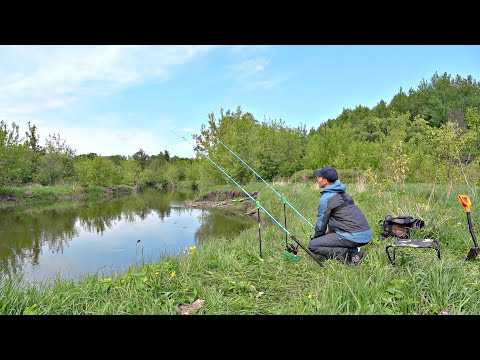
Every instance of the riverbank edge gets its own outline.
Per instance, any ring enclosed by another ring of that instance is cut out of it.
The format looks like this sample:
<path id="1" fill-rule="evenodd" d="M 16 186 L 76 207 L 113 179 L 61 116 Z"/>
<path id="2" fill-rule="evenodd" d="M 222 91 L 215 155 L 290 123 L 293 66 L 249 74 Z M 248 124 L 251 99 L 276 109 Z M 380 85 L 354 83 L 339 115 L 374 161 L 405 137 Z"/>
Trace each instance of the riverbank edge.
<path id="1" fill-rule="evenodd" d="M 26 206 L 53 202 L 57 201 L 74 200 L 94 200 L 103 198 L 108 199 L 113 199 L 121 196 L 134 194 L 142 191 L 143 189 L 133 186 L 122 185 L 109 187 L 99 186 L 89 186 L 83 187 L 76 185 L 64 185 L 50 186 L 32 185 L 21 187 L 0 187 L 0 210 L 10 210 Z M 188 187 L 177 187 L 176 190 L 183 190 Z"/>
<path id="2" fill-rule="evenodd" d="M 249 193 L 251 198 L 243 192 L 234 190 L 222 190 L 215 187 L 211 187 L 204 190 L 203 195 L 201 195 L 192 201 L 186 202 L 185 206 L 189 208 L 210 208 L 219 209 L 237 214 L 253 220 L 257 220 L 258 221 L 256 204 L 252 200 L 252 198 L 256 200 L 259 193 L 259 191 L 255 190 Z M 262 217 L 259 221 L 263 222 Z"/>
<path id="3" fill-rule="evenodd" d="M 66 185 L 64 186 L 37 186 L 15 187 L 6 187 L 0 188 L 0 210 L 6 210 L 25 206 L 45 203 L 50 202 L 70 200 L 85 200 L 103 198 L 114 198 L 123 195 L 131 194 L 136 191 L 134 187 L 125 186 L 105 187 L 96 186 L 82 187 L 74 185 Z"/>

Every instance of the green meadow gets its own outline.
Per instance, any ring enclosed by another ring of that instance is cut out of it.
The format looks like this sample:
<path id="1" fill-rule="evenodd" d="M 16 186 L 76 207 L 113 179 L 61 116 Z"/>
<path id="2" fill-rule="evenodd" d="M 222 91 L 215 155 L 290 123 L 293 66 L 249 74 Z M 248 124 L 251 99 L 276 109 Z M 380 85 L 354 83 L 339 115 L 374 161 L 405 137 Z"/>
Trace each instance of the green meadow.
<path id="1" fill-rule="evenodd" d="M 343 264 L 335 260 L 326 260 L 321 267 L 299 248 L 300 262 L 285 258 L 285 232 L 261 210 L 260 215 L 262 259 L 260 255 L 258 226 L 254 226 L 233 238 L 212 238 L 197 247 L 186 248 L 182 255 L 163 259 L 154 263 L 141 261 L 124 272 L 108 277 L 91 275 L 75 281 L 52 280 L 48 283 L 26 284 L 21 281 L 21 276 L 0 284 L 0 314 L 178 314 L 178 307 L 201 299 L 206 301 L 194 314 L 376 314 L 416 315 L 421 314 L 478 314 L 480 307 L 480 271 L 479 260 L 465 261 L 466 254 L 473 244 L 469 231 L 465 212 L 457 199 L 458 194 L 468 194 L 472 200 L 472 228 L 480 228 L 480 211 L 474 191 L 479 189 L 455 184 L 449 198 L 446 186 L 423 184 L 406 184 L 402 186 L 370 185 L 361 181 L 346 184 L 349 192 L 366 215 L 373 229 L 374 239 L 365 248 L 367 255 L 359 266 Z M 379 241 L 380 222 L 387 214 L 395 215 L 404 214 L 423 219 L 426 224 L 424 230 L 414 233 L 415 238 L 437 238 L 441 243 L 441 261 L 436 256 L 435 250 L 398 248 L 396 265 L 390 265 L 384 248 L 393 240 Z M 288 202 L 314 224 L 320 192 L 314 183 L 279 183 L 272 184 L 274 188 L 287 198 Z M 258 199 L 263 207 L 282 224 L 284 220 L 282 200 L 263 183 L 252 183 L 244 187 L 248 192 L 259 190 Z M 287 207 L 287 228 L 306 246 L 313 231 L 307 223 Z M 243 211 L 246 204 L 255 209 L 254 201 L 231 202 L 231 206 Z M 214 189 L 233 189 L 224 185 Z M 296 244 L 288 238 L 289 243 Z"/>

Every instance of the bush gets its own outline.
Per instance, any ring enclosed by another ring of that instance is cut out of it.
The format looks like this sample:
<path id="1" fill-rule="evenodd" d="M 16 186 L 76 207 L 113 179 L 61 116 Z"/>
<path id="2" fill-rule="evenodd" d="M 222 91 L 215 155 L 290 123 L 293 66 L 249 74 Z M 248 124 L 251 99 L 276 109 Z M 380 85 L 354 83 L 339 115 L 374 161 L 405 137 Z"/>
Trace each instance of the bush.
<path id="1" fill-rule="evenodd" d="M 313 170 L 301 170 L 295 173 L 290 177 L 290 181 L 293 182 L 298 182 L 305 183 L 312 182 L 315 178 L 315 176 L 313 174 Z"/>
<path id="2" fill-rule="evenodd" d="M 340 181 L 345 184 L 348 183 L 354 183 L 358 182 L 359 178 L 362 174 L 365 171 L 353 169 L 337 169 L 337 171 Z"/>

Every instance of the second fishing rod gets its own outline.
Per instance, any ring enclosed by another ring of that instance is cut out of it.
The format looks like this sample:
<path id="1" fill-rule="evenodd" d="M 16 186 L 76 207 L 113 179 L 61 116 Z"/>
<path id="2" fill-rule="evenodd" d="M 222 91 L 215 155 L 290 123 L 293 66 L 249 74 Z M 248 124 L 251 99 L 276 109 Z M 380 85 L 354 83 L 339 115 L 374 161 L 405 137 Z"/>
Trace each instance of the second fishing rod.
<path id="1" fill-rule="evenodd" d="M 232 154 L 244 165 L 250 170 L 264 183 L 279 197 L 281 198 L 283 203 L 284 219 L 285 228 L 287 228 L 286 206 L 288 206 L 299 216 L 313 229 L 315 229 L 314 225 L 313 225 L 292 205 L 287 201 L 286 196 L 282 195 L 277 191 L 265 180 L 250 166 L 231 149 L 223 142 L 216 136 L 212 135 L 213 139 L 215 140 L 228 150 Z M 287 235 L 286 233 L 285 238 L 286 249 L 290 251 L 294 250 L 290 248 L 287 240 Z"/>
<path id="2" fill-rule="evenodd" d="M 283 203 L 288 206 L 298 215 L 306 222 L 309 224 L 312 229 L 315 229 L 314 225 L 312 225 L 294 206 L 289 203 L 284 195 L 282 195 L 278 192 L 265 180 L 250 166 L 242 159 L 232 150 L 216 136 L 212 135 L 213 138 L 217 141 L 223 146 L 241 162 L 249 169 L 278 196 L 282 199 Z"/>
<path id="3" fill-rule="evenodd" d="M 259 201 L 254 198 L 241 186 L 227 173 L 217 164 L 205 153 L 202 155 L 207 159 L 218 169 L 232 181 L 236 185 L 252 200 L 253 200 L 258 208 L 261 209 L 293 240 L 297 243 L 297 248 L 300 247 L 308 254 L 321 266 L 324 264 L 306 247 L 289 231 L 272 215 L 261 205 Z M 291 251 L 296 253 L 296 248 Z M 287 251 L 288 249 L 288 243 L 287 245 Z M 260 227 L 260 222 L 259 225 Z"/>
<path id="4" fill-rule="evenodd" d="M 302 249 L 316 262 L 321 266 L 323 266 L 323 264 L 319 258 L 317 257 L 306 247 L 288 230 L 272 215 L 261 205 L 259 201 L 254 198 L 226 172 L 216 163 L 208 156 L 206 149 L 202 149 L 196 145 L 196 150 L 201 154 L 207 159 L 230 180 L 242 190 L 256 205 L 258 209 L 258 215 L 261 208 L 274 222 L 277 225 L 297 244 L 297 248 L 293 248 L 293 245 L 287 244 L 287 248 L 288 252 L 296 254 L 299 246 Z M 259 230 L 260 252 L 261 257 L 261 249 L 260 226 L 260 217 L 259 219 Z M 188 143 L 185 137 L 171 131 L 173 133 L 181 138 Z M 198 139 L 197 144 L 198 146 Z"/>

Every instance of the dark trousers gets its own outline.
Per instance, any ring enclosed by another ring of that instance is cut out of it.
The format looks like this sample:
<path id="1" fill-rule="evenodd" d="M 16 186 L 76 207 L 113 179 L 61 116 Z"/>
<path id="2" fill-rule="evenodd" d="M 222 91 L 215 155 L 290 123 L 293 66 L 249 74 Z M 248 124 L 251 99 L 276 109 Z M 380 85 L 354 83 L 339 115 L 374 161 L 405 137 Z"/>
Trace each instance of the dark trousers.
<path id="1" fill-rule="evenodd" d="M 309 242 L 308 246 L 309 250 L 315 254 L 319 254 L 328 258 L 335 258 L 340 261 L 345 261 L 348 253 L 348 249 L 355 249 L 360 246 L 365 245 L 353 242 L 344 238 L 338 234 L 334 233 L 330 233 L 319 237 L 314 238 Z"/>

